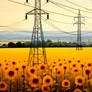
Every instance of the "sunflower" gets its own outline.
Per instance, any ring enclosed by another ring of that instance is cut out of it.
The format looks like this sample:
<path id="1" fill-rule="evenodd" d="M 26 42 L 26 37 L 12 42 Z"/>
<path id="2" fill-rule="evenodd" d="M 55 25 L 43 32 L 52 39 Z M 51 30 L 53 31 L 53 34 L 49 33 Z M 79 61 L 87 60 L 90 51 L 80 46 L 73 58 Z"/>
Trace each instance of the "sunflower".
<path id="1" fill-rule="evenodd" d="M 61 61 L 61 59 L 58 59 L 58 61 Z"/>
<path id="2" fill-rule="evenodd" d="M 85 81 L 84 77 L 80 76 L 77 76 L 75 79 L 75 84 L 81 86 L 83 85 Z"/>
<path id="3" fill-rule="evenodd" d="M 81 68 L 85 67 L 84 66 L 84 64 L 81 64 Z"/>
<path id="4" fill-rule="evenodd" d="M 26 75 L 25 77 L 25 74 L 22 74 L 21 73 L 20 78 L 25 79 Z"/>
<path id="5" fill-rule="evenodd" d="M 70 87 L 70 81 L 68 80 L 63 80 L 62 82 L 62 86 L 65 87 Z"/>
<path id="6" fill-rule="evenodd" d="M 73 70 L 74 75 L 75 74 L 79 73 L 79 69 L 75 68 Z"/>
<path id="7" fill-rule="evenodd" d="M 5 82 L 1 81 L 0 84 L 0 91 L 5 91 L 7 88 L 7 84 Z"/>
<path id="8" fill-rule="evenodd" d="M 51 64 L 53 65 L 50 65 L 50 69 L 54 69 L 56 65 L 55 64 Z"/>
<path id="9" fill-rule="evenodd" d="M 91 67 L 92 65 L 92 63 L 88 63 L 88 67 Z"/>
<path id="10" fill-rule="evenodd" d="M 6 63 L 7 66 L 10 64 Z"/>
<path id="11" fill-rule="evenodd" d="M 4 62 L 7 62 L 7 60 L 4 60 Z"/>
<path id="12" fill-rule="evenodd" d="M 9 69 L 7 68 L 9 67 L 5 67 L 5 70 Z"/>
<path id="13" fill-rule="evenodd" d="M 39 66 L 39 70 L 42 71 L 46 71 L 47 67 L 47 65 L 46 64 L 42 64 Z"/>
<path id="14" fill-rule="evenodd" d="M 79 63 L 80 63 L 80 60 L 76 61 Z"/>
<path id="15" fill-rule="evenodd" d="M 56 73 L 57 77 L 60 77 L 62 74 L 63 73 L 61 69 L 57 69 Z"/>
<path id="16" fill-rule="evenodd" d="M 74 68 L 78 66 L 75 64 L 73 64 L 72 67 L 74 67 Z"/>
<path id="17" fill-rule="evenodd" d="M 73 92 L 82 92 L 80 89 L 76 88 Z"/>
<path id="18" fill-rule="evenodd" d="M 29 70 L 29 74 L 31 75 L 35 75 L 37 72 L 35 67 L 31 67 Z"/>
<path id="19" fill-rule="evenodd" d="M 84 74 L 87 78 L 88 77 L 91 75 L 91 70 L 89 68 L 85 68 L 87 69 L 84 69 Z"/>
<path id="20" fill-rule="evenodd" d="M 68 67 L 66 64 L 64 65 L 63 66 L 64 71 L 68 70 Z"/>
<path id="21" fill-rule="evenodd" d="M 15 68 L 16 71 L 20 71 L 19 70 L 18 66 L 17 68 Z"/>
<path id="22" fill-rule="evenodd" d="M 60 61 L 58 64 L 59 68 L 60 67 L 63 65 Z"/>
<path id="23" fill-rule="evenodd" d="M 0 64 L 0 68 L 2 66 L 1 62 Z"/>
<path id="24" fill-rule="evenodd" d="M 31 86 L 32 87 L 39 87 L 41 85 L 42 81 L 40 77 L 36 76 L 32 76 L 31 78 L 30 76 L 29 83 Z"/>
<path id="25" fill-rule="evenodd" d="M 41 85 L 43 86 L 40 88 L 42 88 L 42 92 L 50 92 L 50 87 L 45 85 Z"/>
<path id="26" fill-rule="evenodd" d="M 66 59 L 63 60 L 66 61 Z"/>
<path id="27" fill-rule="evenodd" d="M 48 75 L 43 78 L 43 83 L 48 86 L 52 85 L 53 84 L 53 80 L 51 76 Z"/>
<path id="28" fill-rule="evenodd" d="M 26 68 L 25 64 L 24 66 L 23 64 L 22 69 L 25 70 Z"/>
<path id="29" fill-rule="evenodd" d="M 8 70 L 6 74 L 7 74 L 7 78 L 11 80 L 13 80 L 16 76 L 16 72 L 13 70 Z"/>
<path id="30" fill-rule="evenodd" d="M 16 65 L 16 62 L 14 61 L 13 60 L 12 65 Z"/>
<path id="31" fill-rule="evenodd" d="M 56 61 L 54 61 L 53 64 L 56 64 Z"/>
<path id="32" fill-rule="evenodd" d="M 70 60 L 68 61 L 69 65 L 72 61 Z"/>

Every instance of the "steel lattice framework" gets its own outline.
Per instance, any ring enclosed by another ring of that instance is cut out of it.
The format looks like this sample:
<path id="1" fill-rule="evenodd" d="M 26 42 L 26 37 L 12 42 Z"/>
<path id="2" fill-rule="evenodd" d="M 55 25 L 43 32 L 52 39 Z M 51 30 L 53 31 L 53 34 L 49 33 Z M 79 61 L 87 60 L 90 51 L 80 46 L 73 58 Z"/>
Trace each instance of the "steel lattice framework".
<path id="1" fill-rule="evenodd" d="M 85 23 L 82 22 L 82 18 L 85 18 L 81 16 L 80 9 L 78 11 L 78 16 L 76 17 L 74 17 L 74 21 L 77 17 L 77 22 L 73 24 L 77 24 L 77 47 L 76 45 L 77 50 L 81 50 L 82 49 L 81 40 L 82 42 L 81 35 L 81 25 Z"/>
<path id="2" fill-rule="evenodd" d="M 44 36 L 42 26 L 41 16 L 44 14 L 48 15 L 47 16 L 47 19 L 49 19 L 49 14 L 43 10 L 41 8 L 41 0 L 34 0 L 35 3 L 33 4 L 35 4 L 34 9 L 30 11 L 27 13 L 26 14 L 26 18 L 27 20 L 27 16 L 30 15 L 34 15 L 34 24 L 32 34 L 31 42 L 29 54 L 28 61 L 28 66 L 31 65 L 35 66 L 33 65 L 43 63 L 46 64 L 47 62 L 46 56 L 45 43 Z M 28 2 L 28 1 L 29 0 L 25 1 Z M 48 0 L 47 1 L 48 3 Z"/>

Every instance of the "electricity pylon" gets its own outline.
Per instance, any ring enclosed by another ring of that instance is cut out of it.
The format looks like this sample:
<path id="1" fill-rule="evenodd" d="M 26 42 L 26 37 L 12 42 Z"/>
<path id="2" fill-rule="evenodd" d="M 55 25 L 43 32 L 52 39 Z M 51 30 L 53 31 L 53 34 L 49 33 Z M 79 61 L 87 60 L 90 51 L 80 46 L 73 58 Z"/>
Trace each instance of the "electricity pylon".
<path id="1" fill-rule="evenodd" d="M 81 50 L 82 47 L 81 42 L 82 41 L 81 36 L 81 25 L 86 23 L 81 22 L 83 21 L 81 20 L 85 18 L 81 16 L 80 9 L 78 11 L 78 16 L 76 17 L 74 17 L 74 21 L 77 17 L 77 22 L 73 24 L 77 24 L 77 47 L 76 45 L 77 50 Z"/>
<path id="2" fill-rule="evenodd" d="M 41 0 L 34 0 L 34 9 L 26 13 L 26 18 L 27 20 L 27 16 L 30 15 L 34 15 L 34 24 L 32 34 L 31 42 L 29 54 L 28 61 L 28 66 L 31 65 L 33 66 L 38 64 L 42 63 L 46 64 L 47 62 L 46 56 L 45 43 L 43 31 L 42 26 L 41 16 L 44 14 L 48 15 L 47 16 L 47 19 L 49 19 L 49 13 L 48 13 L 41 9 Z M 25 1 L 28 3 L 28 0 Z M 48 3 L 48 0 L 47 1 Z"/>

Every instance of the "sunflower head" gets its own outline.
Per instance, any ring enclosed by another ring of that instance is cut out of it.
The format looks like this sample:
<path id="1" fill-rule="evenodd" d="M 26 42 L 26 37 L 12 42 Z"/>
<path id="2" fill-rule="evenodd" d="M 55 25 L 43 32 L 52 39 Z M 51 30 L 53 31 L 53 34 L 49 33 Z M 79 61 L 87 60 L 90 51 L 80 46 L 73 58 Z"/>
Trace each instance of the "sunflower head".
<path id="1" fill-rule="evenodd" d="M 70 81 L 68 80 L 63 80 L 62 82 L 62 86 L 65 87 L 70 87 Z"/>
<path id="2" fill-rule="evenodd" d="M 4 82 L 0 82 L 0 91 L 5 91 L 7 88 L 7 84 Z"/>
<path id="3" fill-rule="evenodd" d="M 76 66 L 76 64 L 71 65 L 75 68 Z"/>
<path id="4" fill-rule="evenodd" d="M 63 67 L 65 71 L 67 68 L 66 66 Z"/>
<path id="5" fill-rule="evenodd" d="M 61 67 L 62 65 L 61 61 L 58 65 L 59 66 Z"/>
<path id="6" fill-rule="evenodd" d="M 56 64 L 56 61 L 54 61 L 53 64 Z"/>
<path id="7" fill-rule="evenodd" d="M 21 74 L 20 77 L 23 79 L 25 79 L 26 75 L 25 77 L 25 74 Z"/>
<path id="8" fill-rule="evenodd" d="M 9 69 L 7 68 L 9 67 L 5 67 L 5 70 Z"/>
<path id="9" fill-rule="evenodd" d="M 52 85 L 53 84 L 53 80 L 51 76 L 48 75 L 43 78 L 43 83 L 48 86 Z"/>
<path id="10" fill-rule="evenodd" d="M 81 68 L 85 67 L 84 66 L 84 64 L 81 64 Z"/>
<path id="11" fill-rule="evenodd" d="M 75 84 L 79 86 L 82 86 L 83 85 L 85 81 L 84 77 L 80 76 L 77 76 L 75 79 Z"/>
<path id="12" fill-rule="evenodd" d="M 27 68 L 26 67 L 24 64 L 22 67 L 23 70 Z"/>
<path id="13" fill-rule="evenodd" d="M 10 64 L 6 63 L 7 66 Z"/>
<path id="14" fill-rule="evenodd" d="M 53 63 L 52 68 L 55 68 L 56 65 L 54 64 Z"/>
<path id="15" fill-rule="evenodd" d="M 73 92 L 82 92 L 80 89 L 76 88 Z"/>
<path id="16" fill-rule="evenodd" d="M 29 74 L 32 75 L 36 75 L 37 72 L 35 67 L 31 67 L 29 70 Z"/>
<path id="17" fill-rule="evenodd" d="M 16 65 L 16 62 L 14 61 L 13 60 L 12 65 Z"/>
<path id="18" fill-rule="evenodd" d="M 92 65 L 92 63 L 88 63 L 88 67 L 91 67 Z"/>
<path id="19" fill-rule="evenodd" d="M 39 67 L 40 71 L 46 71 L 47 67 L 47 65 L 45 64 L 41 64 Z"/>
<path id="20" fill-rule="evenodd" d="M 66 64 L 64 65 L 63 66 L 64 71 L 68 70 L 68 65 Z"/>
<path id="21" fill-rule="evenodd" d="M 56 73 L 57 77 L 60 77 L 63 73 L 61 69 L 57 69 Z"/>
<path id="22" fill-rule="evenodd" d="M 42 85 L 42 92 L 50 92 L 50 87 L 46 85 Z"/>
<path id="23" fill-rule="evenodd" d="M 75 74 L 79 73 L 79 69 L 75 68 L 73 70 L 74 75 Z"/>
<path id="24" fill-rule="evenodd" d="M 70 60 L 68 61 L 69 65 L 72 61 Z"/>
<path id="25" fill-rule="evenodd" d="M 58 61 L 61 61 L 61 59 L 58 59 Z"/>
<path id="26" fill-rule="evenodd" d="M 84 69 L 84 74 L 87 78 L 88 77 L 91 75 L 91 70 L 89 68 L 85 68 L 87 69 Z"/>
<path id="27" fill-rule="evenodd" d="M 41 85 L 42 81 L 40 77 L 36 76 L 32 76 L 29 80 L 29 85 L 30 83 L 31 87 L 39 87 Z"/>
<path id="28" fill-rule="evenodd" d="M 79 63 L 80 63 L 80 60 L 76 61 Z"/>
<path id="29" fill-rule="evenodd" d="M 0 64 L 0 68 L 2 66 L 1 62 Z"/>
<path id="30" fill-rule="evenodd" d="M 18 66 L 17 68 L 15 68 L 16 71 L 20 71 L 19 70 Z"/>
<path id="31" fill-rule="evenodd" d="M 16 72 L 14 70 L 11 70 L 7 71 L 7 78 L 11 80 L 13 80 L 16 76 Z"/>

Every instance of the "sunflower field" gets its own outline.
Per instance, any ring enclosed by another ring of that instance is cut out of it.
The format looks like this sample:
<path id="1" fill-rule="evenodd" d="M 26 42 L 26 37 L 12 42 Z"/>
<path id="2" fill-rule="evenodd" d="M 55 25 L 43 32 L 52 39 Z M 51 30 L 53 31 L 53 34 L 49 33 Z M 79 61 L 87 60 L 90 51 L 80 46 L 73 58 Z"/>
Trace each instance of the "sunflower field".
<path id="1" fill-rule="evenodd" d="M 4 49 L 0 49 L 0 92 L 92 92 L 92 48 L 83 48 L 83 50 L 77 51 L 76 48 L 46 48 L 47 60 L 47 64 L 44 64 L 42 63 L 38 65 L 31 66 L 27 66 L 28 61 L 27 63 L 28 58 L 29 48 L 2 48 Z"/>

